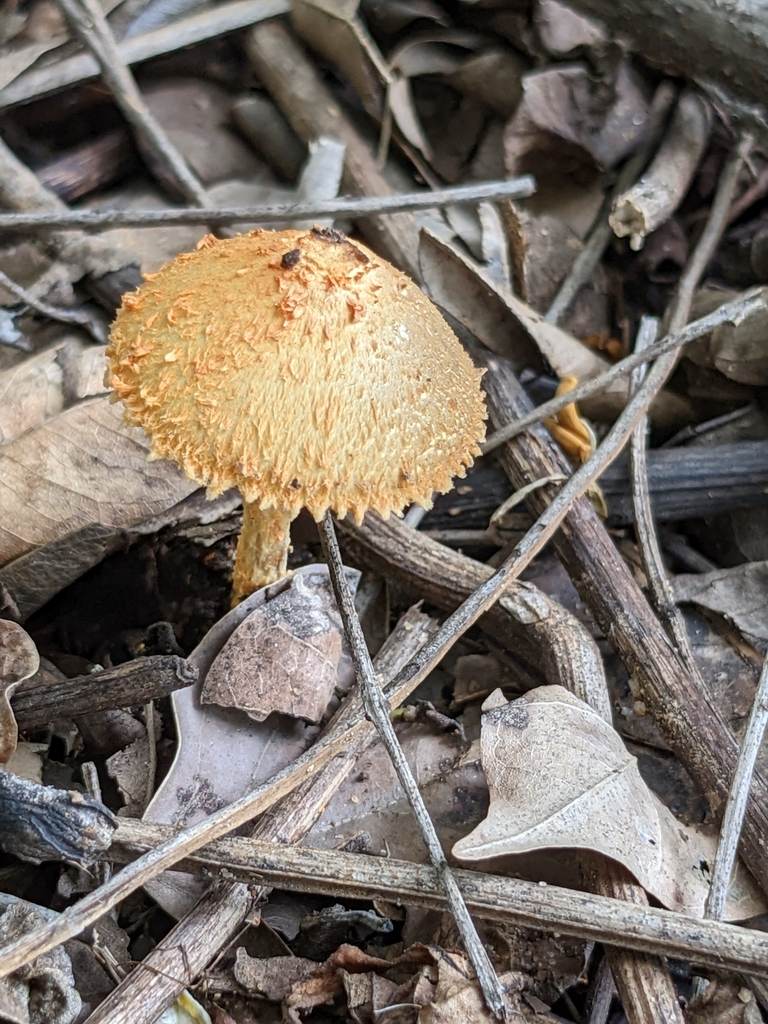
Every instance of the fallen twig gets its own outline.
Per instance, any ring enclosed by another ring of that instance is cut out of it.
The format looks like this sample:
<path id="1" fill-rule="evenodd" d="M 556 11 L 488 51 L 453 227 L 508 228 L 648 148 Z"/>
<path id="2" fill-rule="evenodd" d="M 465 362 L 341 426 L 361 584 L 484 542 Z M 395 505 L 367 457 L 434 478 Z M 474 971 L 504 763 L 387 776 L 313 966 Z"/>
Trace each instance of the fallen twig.
<path id="1" fill-rule="evenodd" d="M 543 928 L 643 952 L 674 957 L 718 968 L 764 976 L 768 969 L 768 934 L 758 931 L 696 918 L 652 907 L 643 907 L 591 894 L 493 874 L 457 869 L 455 873 L 472 913 L 483 919 L 501 921 L 524 927 Z M 184 870 L 225 870 L 256 884 L 354 899 L 394 898 L 407 905 L 445 909 L 445 898 L 433 867 L 389 859 L 262 842 L 244 837 L 228 837 L 208 844 L 183 863 Z M 136 851 L 157 848 L 175 834 L 175 828 L 120 818 L 113 849 L 107 853 L 122 860 L 135 856 Z"/>
<path id="2" fill-rule="evenodd" d="M 290 6 L 289 0 L 234 0 L 234 2 L 220 4 L 209 10 L 179 20 L 172 24 L 137 37 L 124 39 L 117 44 L 120 60 L 128 66 L 202 42 L 208 39 L 247 27 L 261 20 L 288 13 Z M 26 72 L 0 91 L 0 109 L 28 102 L 36 98 L 98 76 L 100 72 L 98 61 L 89 53 L 81 53 L 56 62 L 43 68 Z"/>
<path id="3" fill-rule="evenodd" d="M 768 721 L 768 658 L 764 662 L 753 702 L 747 727 L 741 744 L 731 787 L 727 800 L 704 913 L 706 919 L 719 921 L 723 920 L 728 893 L 736 859 L 752 779 Z M 707 984 L 705 979 L 697 978 L 694 983 L 692 998 L 703 992 Z"/>
<path id="4" fill-rule="evenodd" d="M 207 206 L 205 190 L 147 106 L 129 69 L 123 61 L 103 11 L 96 0 L 56 0 L 72 28 L 98 60 L 103 78 L 116 104 L 134 131 L 137 142 L 150 167 L 165 184 L 179 191 L 189 201 L 200 207 Z"/>
<path id="5" fill-rule="evenodd" d="M 640 422 L 633 433 L 630 444 L 630 480 L 635 532 L 654 605 L 689 672 L 698 680 L 699 672 L 691 647 L 684 619 L 675 602 L 666 575 L 652 510 L 649 487 L 646 444 L 648 427 L 647 415 Z M 650 317 L 643 317 L 637 334 L 635 352 L 642 352 L 650 346 L 657 336 L 658 320 Z M 633 371 L 632 380 L 635 387 L 639 386 L 645 375 L 644 367 L 638 367 Z"/>
<path id="6" fill-rule="evenodd" d="M 261 222 L 331 218 L 347 216 L 353 218 L 408 211 L 418 211 L 447 205 L 472 204 L 485 200 L 531 196 L 535 190 L 535 181 L 529 174 L 514 179 L 448 187 L 432 191 L 354 197 L 350 196 L 326 201 L 229 208 L 186 208 L 147 210 L 67 210 L 61 203 L 60 210 L 43 213 L 0 214 L 0 230 L 42 231 L 75 228 L 83 230 L 106 230 L 118 227 L 154 227 L 196 224 L 224 225 L 240 222 Z"/>
<path id="7" fill-rule="evenodd" d="M 672 216 L 687 193 L 709 137 L 712 118 L 710 105 L 697 90 L 687 89 L 681 96 L 660 149 L 648 170 L 636 184 L 615 199 L 610 220 L 611 227 L 619 237 L 630 235 L 630 247 L 638 251 L 648 235 Z"/>
<path id="8" fill-rule="evenodd" d="M 630 450 L 631 479 L 636 533 L 653 601 L 667 628 L 686 667 L 699 687 L 705 687 L 693 653 L 684 618 L 675 603 L 667 580 L 651 507 L 647 471 L 647 418 L 643 418 L 633 433 Z M 681 276 L 670 308 L 669 325 L 670 332 L 682 329 L 689 316 L 695 290 L 726 228 L 741 169 L 752 143 L 750 136 L 744 136 L 723 169 L 714 201 L 703 232 Z M 636 349 L 640 351 L 647 349 L 655 338 L 657 325 L 647 319 L 638 335 Z M 658 362 L 665 367 L 667 373 L 671 373 L 681 350 L 677 349 L 659 358 Z M 643 370 L 636 368 L 633 379 L 638 386 L 642 380 Z"/>
<path id="9" fill-rule="evenodd" d="M 162 655 L 137 658 L 105 671 L 41 684 L 30 680 L 20 685 L 14 693 L 11 704 L 20 729 L 39 728 L 57 719 L 73 718 L 108 709 L 137 707 L 153 700 L 161 698 L 178 689 L 192 685 L 197 679 L 198 674 L 195 666 L 179 657 Z"/>
<path id="10" fill-rule="evenodd" d="M 451 867 L 448 862 L 416 781 L 402 749 L 390 717 L 390 707 L 377 680 L 346 577 L 331 514 L 326 512 L 319 531 L 324 556 L 329 569 L 337 605 L 351 652 L 363 705 L 367 717 L 373 724 L 388 754 L 415 818 L 431 863 L 437 874 L 449 908 L 473 966 L 487 1006 L 499 1020 L 511 1022 L 502 987 L 469 913 Z"/>
<path id="11" fill-rule="evenodd" d="M 664 81 L 658 87 L 651 104 L 645 138 L 635 154 L 629 159 L 621 170 L 613 188 L 607 197 L 582 251 L 578 255 L 546 312 L 545 319 L 551 323 L 557 323 L 566 311 L 581 288 L 588 280 L 599 263 L 613 235 L 613 230 L 609 221 L 612 204 L 620 194 L 633 184 L 646 165 L 657 144 L 667 116 L 676 94 L 672 82 Z"/>

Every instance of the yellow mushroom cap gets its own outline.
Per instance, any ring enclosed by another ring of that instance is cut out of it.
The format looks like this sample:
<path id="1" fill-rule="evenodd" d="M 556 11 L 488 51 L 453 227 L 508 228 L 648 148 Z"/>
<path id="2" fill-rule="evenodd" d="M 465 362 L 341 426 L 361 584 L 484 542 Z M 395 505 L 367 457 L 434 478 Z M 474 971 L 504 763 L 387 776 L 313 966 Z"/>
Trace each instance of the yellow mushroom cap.
<path id="1" fill-rule="evenodd" d="M 125 404 L 127 420 L 147 430 L 155 456 L 176 460 L 190 478 L 207 487 L 212 497 L 233 486 L 262 509 L 309 510 L 317 520 L 330 508 L 342 517 L 351 511 L 359 521 L 369 508 L 385 516 L 414 502 L 428 506 L 433 492 L 450 490 L 452 477 L 463 476 L 485 435 L 485 409 L 477 370 L 438 311 L 409 278 L 369 250 L 326 228 L 309 231 L 258 231 L 228 239 L 204 238 L 194 252 L 181 254 L 124 299 L 109 337 L 107 382 Z"/>

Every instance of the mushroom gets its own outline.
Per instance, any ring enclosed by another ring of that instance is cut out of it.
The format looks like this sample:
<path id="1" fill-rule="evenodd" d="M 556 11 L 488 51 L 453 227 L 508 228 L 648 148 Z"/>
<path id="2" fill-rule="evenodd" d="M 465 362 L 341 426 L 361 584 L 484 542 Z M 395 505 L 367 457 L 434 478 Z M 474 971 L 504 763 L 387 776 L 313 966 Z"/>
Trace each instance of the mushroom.
<path id="1" fill-rule="evenodd" d="M 181 254 L 125 297 L 109 336 L 107 383 L 124 405 L 126 420 L 146 429 L 154 458 L 172 458 L 213 497 L 234 486 L 243 494 L 244 512 L 233 577 L 233 603 L 285 574 L 291 522 L 303 507 L 319 521 L 328 510 L 360 520 L 369 509 L 385 517 L 413 503 L 430 507 L 432 494 L 449 490 L 455 476 L 464 476 L 485 435 L 481 376 L 436 308 L 407 276 L 361 245 L 330 229 L 257 231 L 227 239 L 205 236 L 193 252 Z"/>

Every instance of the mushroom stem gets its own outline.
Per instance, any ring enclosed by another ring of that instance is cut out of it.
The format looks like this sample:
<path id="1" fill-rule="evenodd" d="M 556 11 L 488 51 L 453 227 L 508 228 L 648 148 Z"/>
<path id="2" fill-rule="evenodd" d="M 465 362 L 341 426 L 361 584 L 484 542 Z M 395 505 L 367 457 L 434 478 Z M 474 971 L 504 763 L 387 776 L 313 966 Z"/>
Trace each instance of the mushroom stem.
<path id="1" fill-rule="evenodd" d="M 243 524 L 237 547 L 233 577 L 232 602 L 233 607 L 254 591 L 279 579 L 286 574 L 287 560 L 290 542 L 290 524 L 295 514 L 286 509 L 259 509 L 257 502 L 243 502 Z"/>

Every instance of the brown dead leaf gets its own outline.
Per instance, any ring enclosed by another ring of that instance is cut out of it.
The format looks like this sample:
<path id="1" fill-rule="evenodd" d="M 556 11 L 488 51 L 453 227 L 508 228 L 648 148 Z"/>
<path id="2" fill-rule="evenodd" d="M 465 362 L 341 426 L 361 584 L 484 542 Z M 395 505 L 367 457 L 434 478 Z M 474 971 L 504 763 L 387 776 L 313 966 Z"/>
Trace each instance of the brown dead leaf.
<path id="1" fill-rule="evenodd" d="M 32 639 L 21 626 L 14 622 L 0 619 L 0 763 L 4 764 L 9 761 L 17 746 L 18 730 L 15 718 L 10 703 L 10 698 L 18 685 L 31 676 L 38 670 L 40 662 L 38 651 Z"/>
<path id="2" fill-rule="evenodd" d="M 12 367 L 0 373 L 0 444 L 6 444 L 14 438 L 41 425 L 58 414 L 75 400 L 106 392 L 103 385 L 104 367 L 104 346 L 89 346 L 78 336 L 66 334 L 51 347 L 38 352 Z"/>
<path id="3" fill-rule="evenodd" d="M 335 687 L 342 648 L 342 634 L 328 575 L 297 575 L 287 590 L 261 608 L 256 608 L 235 631 L 215 660 L 207 674 L 201 697 L 202 703 L 239 708 L 257 721 L 264 721 L 273 711 L 314 722 L 319 721 L 326 709 Z M 360 576 L 349 581 L 354 586 Z"/>
<path id="4" fill-rule="evenodd" d="M 548 366 L 560 377 L 574 376 L 580 380 L 590 379 L 608 368 L 610 362 L 559 327 L 546 321 L 543 316 L 497 284 L 482 268 L 455 246 L 427 228 L 420 231 L 419 260 L 424 289 L 430 298 L 475 335 L 487 348 L 509 360 L 517 373 L 527 367 L 541 370 Z M 582 401 L 581 405 L 585 414 L 596 419 L 612 419 L 626 404 L 627 386 L 626 381 L 616 381 L 605 390 Z M 651 405 L 651 419 L 660 425 L 678 423 L 689 414 L 688 402 L 664 390 Z"/>
<path id="5" fill-rule="evenodd" d="M 693 1024 L 761 1024 L 762 1018 L 755 996 L 751 989 L 734 978 L 716 978 L 708 984 L 703 993 L 689 1003 L 686 1012 L 686 1020 Z"/>
<path id="6" fill-rule="evenodd" d="M 592 171 L 612 168 L 632 151 L 640 140 L 648 114 L 648 103 L 639 78 L 627 61 L 618 67 L 614 83 L 596 82 L 585 65 L 560 66 L 527 74 L 523 78 L 523 98 L 505 132 L 505 163 L 509 175 L 532 172 L 539 178 L 563 178 L 587 168 Z"/>
<path id="7" fill-rule="evenodd" d="M 142 728 L 142 734 L 122 750 L 117 751 L 106 760 L 107 773 L 115 780 L 125 805 L 118 811 L 121 817 L 141 817 L 154 792 L 154 772 L 155 760 L 153 748 L 159 738 L 161 722 L 156 710 L 150 719 L 153 725 L 152 736 L 146 728 Z"/>
<path id="8" fill-rule="evenodd" d="M 420 235 L 419 259 L 427 294 L 466 327 L 492 351 L 509 359 L 518 371 L 528 366 L 539 367 L 550 366 L 559 377 L 575 376 L 580 380 L 589 379 L 604 371 L 610 363 L 560 328 L 544 320 L 543 316 L 494 282 L 485 271 L 457 248 L 425 228 Z M 626 401 L 626 382 L 620 382 L 599 396 L 601 411 L 615 415 Z M 585 404 L 585 410 L 597 416 L 593 405 Z"/>
<path id="9" fill-rule="evenodd" d="M 303 574 L 327 574 L 326 566 L 313 565 L 297 569 L 292 576 L 254 593 L 225 615 L 206 635 L 188 659 L 199 671 L 196 685 L 172 693 L 171 701 L 179 744 L 171 769 L 157 790 L 144 816 L 148 821 L 190 825 L 239 798 L 299 756 L 313 740 L 317 730 L 302 721 L 276 714 L 269 722 L 255 722 L 239 709 L 201 703 L 201 692 L 212 665 L 237 627 L 256 609 L 275 599 Z M 169 914 L 181 918 L 197 901 L 208 884 L 199 878 L 169 870 L 148 886 L 153 897 Z M 341 690 L 347 690 L 355 677 L 349 657 L 343 653 L 336 682 Z"/>
<path id="10" fill-rule="evenodd" d="M 470 1021 L 474 1024 L 493 1024 L 497 1019 L 486 1005 L 468 957 L 456 951 L 448 951 L 430 945 L 429 949 L 435 959 L 438 975 L 431 1000 L 421 1007 L 418 1017 L 418 1024 L 465 1024 Z M 519 997 L 525 985 L 525 977 L 516 971 L 500 976 L 508 1008 L 508 1020 L 522 1023 L 526 1019 Z"/>
<path id="11" fill-rule="evenodd" d="M 318 966 L 317 962 L 306 958 L 291 956 L 278 956 L 266 958 L 251 957 L 243 947 L 237 947 L 233 971 L 235 980 L 247 990 L 273 1002 L 280 1002 L 288 996 L 294 987 L 316 970 Z"/>
<path id="12" fill-rule="evenodd" d="M 734 623 L 749 642 L 764 654 L 768 651 L 768 561 L 756 561 L 734 567 L 701 574 L 683 574 L 676 576 L 672 582 L 675 600 L 680 603 L 689 602 L 718 613 Z"/>
<path id="13" fill-rule="evenodd" d="M 709 888 L 708 866 L 714 862 L 715 840 L 679 823 L 647 787 L 639 774 L 636 759 L 628 753 L 617 733 L 594 710 L 560 686 L 539 687 L 508 704 L 498 690 L 485 703 L 481 740 L 483 765 L 492 797 L 487 818 L 469 835 L 453 846 L 454 856 L 471 861 L 550 848 L 586 849 L 623 863 L 645 889 L 666 906 L 688 914 L 701 915 Z M 760 895 L 743 869 L 734 875 L 727 918 L 736 920 L 759 913 Z"/>
<path id="14" fill-rule="evenodd" d="M 123 528 L 160 513 L 190 494 L 196 488 L 174 464 L 164 461 L 147 462 L 149 447 L 142 431 L 122 424 L 122 411 L 104 396 L 89 400 L 67 410 L 0 448 L 0 565 L 89 524 Z"/>

